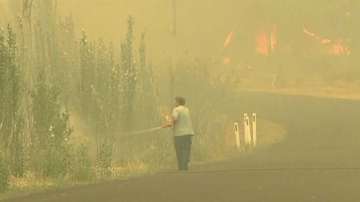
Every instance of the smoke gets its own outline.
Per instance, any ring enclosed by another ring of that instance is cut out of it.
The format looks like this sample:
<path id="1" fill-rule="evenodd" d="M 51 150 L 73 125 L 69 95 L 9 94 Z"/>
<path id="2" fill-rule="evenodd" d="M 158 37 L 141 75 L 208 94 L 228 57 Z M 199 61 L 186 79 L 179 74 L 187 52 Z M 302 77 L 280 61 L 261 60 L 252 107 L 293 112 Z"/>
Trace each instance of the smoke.
<path id="1" fill-rule="evenodd" d="M 9 22 L 9 17 L 10 15 L 8 1 L 6 0 L 0 0 L 0 23 L 2 24 L 7 22 L 8 20 Z"/>
<path id="2" fill-rule="evenodd" d="M 20 16 L 22 0 L 0 0 L 0 25 L 9 24 L 13 23 L 14 19 L 15 18 L 19 16 Z"/>

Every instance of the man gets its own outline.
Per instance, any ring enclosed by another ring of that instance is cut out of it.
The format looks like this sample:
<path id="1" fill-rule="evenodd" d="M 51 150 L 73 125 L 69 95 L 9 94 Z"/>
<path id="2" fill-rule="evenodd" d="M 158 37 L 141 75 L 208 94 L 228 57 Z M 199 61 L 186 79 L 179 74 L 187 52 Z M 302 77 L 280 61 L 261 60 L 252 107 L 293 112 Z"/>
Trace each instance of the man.
<path id="1" fill-rule="evenodd" d="M 169 123 L 163 126 L 165 128 L 173 128 L 175 147 L 178 164 L 178 169 L 181 171 L 187 171 L 189 166 L 191 151 L 192 137 L 194 136 L 194 132 L 190 115 L 189 109 L 185 106 L 186 102 L 185 98 L 181 97 L 175 97 L 175 107 L 172 112 L 171 119 Z"/>

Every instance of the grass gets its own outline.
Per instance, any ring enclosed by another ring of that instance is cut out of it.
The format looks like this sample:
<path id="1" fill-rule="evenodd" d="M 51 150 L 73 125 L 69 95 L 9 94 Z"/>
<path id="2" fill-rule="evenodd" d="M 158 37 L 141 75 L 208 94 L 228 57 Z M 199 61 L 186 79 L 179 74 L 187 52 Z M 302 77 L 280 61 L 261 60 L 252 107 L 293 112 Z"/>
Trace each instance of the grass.
<path id="1" fill-rule="evenodd" d="M 286 130 L 285 126 L 282 125 L 271 121 L 262 119 L 258 119 L 257 122 L 257 147 L 260 148 L 269 147 L 278 143 L 279 143 L 285 139 L 286 137 L 287 130 Z M 232 130 L 228 130 L 227 134 L 226 135 L 226 147 L 229 149 L 234 150 L 236 147 L 235 140 L 235 136 Z M 244 128 L 242 124 L 240 124 L 239 128 L 240 132 L 241 142 L 244 142 Z"/>
<path id="2" fill-rule="evenodd" d="M 153 173 L 148 166 L 141 162 L 130 162 L 125 165 L 115 165 L 110 169 L 111 173 L 111 176 L 107 178 L 96 179 L 82 182 L 72 180 L 68 177 L 56 179 L 39 177 L 33 174 L 28 172 L 25 176 L 21 178 L 17 178 L 12 176 L 10 179 L 10 187 L 8 192 L 2 193 L 0 195 L 0 200 L 8 199 L 9 198 L 25 196 L 29 194 L 54 190 L 77 186 L 86 185 L 103 182 L 105 181 L 119 179 L 127 179 L 131 177 L 141 176 Z"/>
<path id="3" fill-rule="evenodd" d="M 353 82 L 335 81 L 331 83 L 317 82 L 311 82 L 305 83 L 301 85 L 295 84 L 290 84 L 279 87 L 273 87 L 269 83 L 260 85 L 257 85 L 253 83 L 248 83 L 248 84 L 238 88 L 239 90 L 244 91 L 263 92 L 267 92 L 288 95 L 298 95 L 329 98 L 334 98 L 354 100 L 360 100 L 360 82 Z"/>
<path id="4" fill-rule="evenodd" d="M 41 178 L 32 173 L 26 173 L 25 177 L 19 178 L 11 177 L 10 182 L 10 191 L 4 194 L 0 194 L 0 199 L 15 197 L 25 195 L 32 193 L 47 191 L 62 188 L 88 184 L 98 183 L 104 181 L 118 179 L 127 179 L 132 177 L 141 176 L 152 174 L 164 169 L 175 169 L 176 167 L 175 154 L 173 150 L 173 145 L 170 143 L 166 148 L 166 155 L 162 165 L 157 165 L 160 161 L 156 159 L 160 153 L 164 153 L 164 147 L 157 147 L 152 146 L 153 149 L 148 151 L 148 154 L 142 154 L 144 159 L 130 160 L 120 162 L 114 162 L 110 170 L 111 176 L 82 182 L 77 182 L 68 177 L 61 179 Z M 222 134 L 215 139 L 206 139 L 207 142 L 195 141 L 193 148 L 194 162 L 191 163 L 194 165 L 202 165 L 207 163 L 225 160 L 233 157 L 238 154 L 235 149 L 235 139 L 230 122 Z M 258 146 L 262 148 L 267 147 L 282 141 L 285 137 L 286 133 L 286 129 L 279 124 L 266 120 L 258 119 Z M 154 161 L 145 160 L 147 158 L 154 158 Z M 141 154 L 133 156 L 139 156 Z"/>
<path id="5" fill-rule="evenodd" d="M 258 146 L 261 147 L 268 147 L 274 145 L 283 141 L 286 137 L 287 130 L 286 129 L 283 125 L 266 120 L 260 119 L 258 119 L 258 134 L 257 132 L 258 140 Z"/>

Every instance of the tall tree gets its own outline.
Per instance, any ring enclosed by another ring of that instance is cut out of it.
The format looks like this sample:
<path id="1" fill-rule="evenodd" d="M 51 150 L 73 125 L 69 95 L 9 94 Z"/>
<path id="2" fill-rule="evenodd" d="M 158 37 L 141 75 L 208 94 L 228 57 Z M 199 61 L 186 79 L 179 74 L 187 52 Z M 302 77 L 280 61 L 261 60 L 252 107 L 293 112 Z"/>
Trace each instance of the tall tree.
<path id="1" fill-rule="evenodd" d="M 17 52 L 16 35 L 9 24 L 6 35 L 3 31 L 0 34 L 0 69 L 1 73 L 0 77 L 1 105 L 1 118 L 0 131 L 2 143 L 2 147 L 10 164 L 10 167 L 13 175 L 18 176 L 22 176 L 24 172 L 23 132 L 23 116 L 21 110 L 22 84 L 20 67 L 17 62 Z"/>
<path id="2" fill-rule="evenodd" d="M 136 68 L 134 60 L 133 50 L 134 32 L 134 19 L 131 15 L 128 19 L 128 31 L 125 39 L 121 46 L 121 61 L 120 66 L 121 68 L 120 73 L 121 77 L 123 97 L 123 126 L 125 130 L 130 130 L 132 127 L 134 107 L 136 91 L 136 87 L 137 77 Z"/>
<path id="3" fill-rule="evenodd" d="M 60 100 L 61 89 L 50 83 L 48 81 L 45 77 L 46 75 L 43 70 L 39 75 L 37 84 L 34 92 L 33 103 L 34 122 L 33 143 L 33 157 L 36 169 L 40 171 L 45 176 L 56 177 L 65 175 L 68 171 L 69 157 L 69 148 L 68 141 L 72 132 L 69 123 L 69 114 L 62 104 Z"/>
<path id="4" fill-rule="evenodd" d="M 138 123 L 143 123 L 142 127 L 151 127 L 159 121 L 158 110 L 158 102 L 155 88 L 154 77 L 153 73 L 152 66 L 148 64 L 147 59 L 146 40 L 145 33 L 142 33 L 141 37 L 140 44 L 138 51 L 139 57 L 138 61 L 137 78 L 138 76 L 137 83 L 137 92 L 136 99 L 137 97 L 136 103 L 137 107 L 136 108 L 138 113 L 136 119 L 139 120 Z"/>

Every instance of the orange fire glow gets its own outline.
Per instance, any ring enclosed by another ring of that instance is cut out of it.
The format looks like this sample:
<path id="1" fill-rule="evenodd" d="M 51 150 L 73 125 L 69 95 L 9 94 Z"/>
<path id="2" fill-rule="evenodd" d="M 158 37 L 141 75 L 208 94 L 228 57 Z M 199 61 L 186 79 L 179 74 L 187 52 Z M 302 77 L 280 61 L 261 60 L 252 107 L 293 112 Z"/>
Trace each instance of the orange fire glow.
<path id="1" fill-rule="evenodd" d="M 276 47 L 278 42 L 277 37 L 277 27 L 278 26 L 274 25 L 272 30 L 270 40 L 271 38 L 271 50 L 274 51 Z"/>
<path id="2" fill-rule="evenodd" d="M 303 33 L 313 38 L 321 44 L 325 45 L 327 50 L 327 53 L 331 55 L 337 56 L 346 55 L 350 55 L 351 53 L 351 51 L 349 47 L 345 44 L 343 40 L 339 39 L 334 41 L 327 38 L 322 37 L 312 32 L 308 29 L 304 27 L 303 31 L 305 32 Z"/>
<path id="3" fill-rule="evenodd" d="M 256 51 L 260 54 L 266 56 L 268 56 L 270 52 L 270 41 L 269 36 L 266 32 L 262 32 L 257 35 L 256 42 Z"/>
<path id="4" fill-rule="evenodd" d="M 223 64 L 225 64 L 226 65 L 231 63 L 231 58 L 229 57 L 224 57 Z"/>
<path id="5" fill-rule="evenodd" d="M 328 53 L 331 55 L 339 56 L 340 55 L 350 55 L 351 53 L 351 52 L 350 48 L 346 46 L 342 40 L 338 40 L 334 42 L 329 48 Z"/>
<path id="6" fill-rule="evenodd" d="M 234 36 L 234 32 L 233 31 L 229 33 L 224 43 L 224 48 L 226 48 L 230 45 L 232 41 Z"/>
<path id="7" fill-rule="evenodd" d="M 232 30 L 227 36 L 224 43 L 224 49 L 227 49 L 231 44 L 233 40 L 234 36 L 234 32 Z M 223 64 L 227 65 L 231 63 L 231 58 L 228 56 L 224 56 L 223 60 Z"/>
<path id="8" fill-rule="evenodd" d="M 272 29 L 270 32 L 266 31 L 259 32 L 256 38 L 256 49 L 257 53 L 258 53 L 265 56 L 269 56 L 271 52 L 274 52 L 278 44 L 277 27 L 276 25 L 273 25 Z"/>

